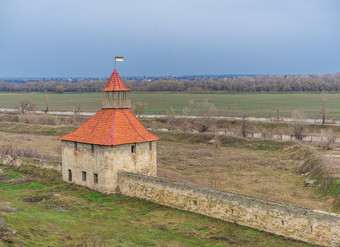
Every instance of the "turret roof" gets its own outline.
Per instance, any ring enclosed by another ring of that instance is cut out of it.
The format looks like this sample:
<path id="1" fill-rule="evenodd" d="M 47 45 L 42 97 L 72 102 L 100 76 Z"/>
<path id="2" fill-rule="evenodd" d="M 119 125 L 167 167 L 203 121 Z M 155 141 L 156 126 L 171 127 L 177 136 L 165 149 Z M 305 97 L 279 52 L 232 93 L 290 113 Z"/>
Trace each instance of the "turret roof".
<path id="1" fill-rule="evenodd" d="M 105 92 L 116 91 L 130 91 L 130 89 L 125 86 L 118 72 L 115 68 L 105 88 L 101 89 L 101 91 L 107 91 Z"/>

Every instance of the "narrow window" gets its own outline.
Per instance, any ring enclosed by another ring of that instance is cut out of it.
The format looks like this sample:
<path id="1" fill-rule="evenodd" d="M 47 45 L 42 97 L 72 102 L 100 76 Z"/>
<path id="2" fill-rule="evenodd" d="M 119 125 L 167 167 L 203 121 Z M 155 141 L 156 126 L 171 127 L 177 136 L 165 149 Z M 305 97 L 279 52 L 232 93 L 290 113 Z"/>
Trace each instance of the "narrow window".
<path id="1" fill-rule="evenodd" d="M 131 153 L 136 153 L 136 145 L 132 145 L 131 148 Z"/>
<path id="2" fill-rule="evenodd" d="M 193 200 L 193 205 L 196 206 L 197 206 L 197 201 L 195 200 Z"/>
<path id="3" fill-rule="evenodd" d="M 284 225 L 284 221 L 282 219 L 281 221 L 282 225 Z"/>
<path id="4" fill-rule="evenodd" d="M 74 142 L 74 151 L 77 151 L 77 142 Z"/>
<path id="5" fill-rule="evenodd" d="M 72 179 L 72 172 L 69 168 L 68 173 L 68 179 L 71 183 Z"/>
<path id="6" fill-rule="evenodd" d="M 152 142 L 149 142 L 149 150 L 152 150 Z"/>
<path id="7" fill-rule="evenodd" d="M 86 172 L 84 170 L 82 173 L 82 181 L 86 182 Z"/>
<path id="8" fill-rule="evenodd" d="M 94 173 L 94 183 L 97 184 L 98 184 L 98 174 L 96 173 Z"/>
<path id="9" fill-rule="evenodd" d="M 94 146 L 95 145 L 91 144 L 91 153 L 94 153 Z"/>

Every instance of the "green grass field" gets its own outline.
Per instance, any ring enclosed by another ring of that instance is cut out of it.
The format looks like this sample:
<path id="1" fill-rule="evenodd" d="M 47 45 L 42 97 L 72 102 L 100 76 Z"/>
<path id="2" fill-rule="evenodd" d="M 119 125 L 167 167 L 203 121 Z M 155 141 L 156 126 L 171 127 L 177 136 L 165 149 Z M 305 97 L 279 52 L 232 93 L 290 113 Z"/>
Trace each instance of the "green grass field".
<path id="1" fill-rule="evenodd" d="M 2 172 L 0 180 L 0 247 L 19 246 L 138 246 L 166 246 L 170 247 L 189 246 L 312 246 L 307 244 L 287 239 L 282 237 L 229 223 L 196 214 L 173 209 L 138 199 L 117 195 L 107 196 L 86 188 L 62 182 L 59 173 L 32 167 L 20 167 Z M 15 183 L 22 176 L 34 178 L 34 181 L 23 183 Z M 9 212 L 5 210 L 8 206 L 20 210 L 16 212 Z"/>
<path id="2" fill-rule="evenodd" d="M 211 103 L 215 104 L 218 110 L 218 114 L 224 116 L 240 116 L 244 115 L 256 117 L 276 117 L 277 113 L 277 109 L 279 109 L 279 115 L 285 117 L 291 117 L 292 111 L 296 109 L 305 112 L 307 117 L 312 118 L 318 118 L 322 102 L 323 97 L 328 98 L 328 113 L 330 118 L 340 119 L 340 94 L 333 93 L 324 95 L 320 94 L 305 93 L 283 94 L 232 94 L 210 93 L 131 93 L 127 96 L 134 102 L 144 102 L 148 104 L 147 113 L 152 114 L 165 114 L 169 107 L 173 106 L 178 114 L 181 114 L 181 110 L 188 105 L 190 100 L 198 101 L 202 101 L 206 100 Z M 93 112 L 98 110 L 101 106 L 102 99 L 104 99 L 104 93 L 80 93 L 74 94 L 65 93 L 63 94 L 49 94 L 50 110 L 63 111 L 72 111 L 74 106 L 75 110 L 80 106 L 82 111 Z M 46 96 L 42 93 L 0 93 L 0 108 L 14 108 L 19 100 L 24 99 L 28 99 L 37 104 L 37 110 L 45 109 Z"/>

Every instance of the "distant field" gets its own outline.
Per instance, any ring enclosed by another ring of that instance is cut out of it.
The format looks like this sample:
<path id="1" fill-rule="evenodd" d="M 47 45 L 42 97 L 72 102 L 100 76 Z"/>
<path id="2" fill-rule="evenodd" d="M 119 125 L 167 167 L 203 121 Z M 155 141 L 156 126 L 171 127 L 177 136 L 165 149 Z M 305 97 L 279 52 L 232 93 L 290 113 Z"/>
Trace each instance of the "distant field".
<path id="1" fill-rule="evenodd" d="M 148 104 L 147 113 L 152 114 L 165 114 L 169 107 L 173 106 L 178 114 L 181 114 L 181 110 L 188 105 L 190 100 L 201 101 L 206 100 L 216 105 L 219 115 L 230 116 L 240 116 L 244 115 L 256 117 L 275 117 L 279 108 L 279 116 L 290 117 L 293 109 L 298 109 L 304 111 L 309 118 L 318 118 L 322 102 L 323 97 L 328 98 L 328 113 L 330 118 L 340 119 L 340 94 L 334 93 L 325 95 L 308 93 L 280 94 L 230 94 L 208 93 L 131 93 L 127 96 L 134 102 L 144 102 Z M 65 111 L 72 111 L 73 107 L 76 109 L 80 106 L 82 111 L 95 112 L 101 107 L 101 102 L 104 97 L 103 93 L 65 93 L 63 94 L 48 94 L 50 105 L 50 110 Z M 24 99 L 28 99 L 37 104 L 37 110 L 45 109 L 46 96 L 42 93 L 0 93 L 0 108 L 14 108 L 19 100 Z"/>

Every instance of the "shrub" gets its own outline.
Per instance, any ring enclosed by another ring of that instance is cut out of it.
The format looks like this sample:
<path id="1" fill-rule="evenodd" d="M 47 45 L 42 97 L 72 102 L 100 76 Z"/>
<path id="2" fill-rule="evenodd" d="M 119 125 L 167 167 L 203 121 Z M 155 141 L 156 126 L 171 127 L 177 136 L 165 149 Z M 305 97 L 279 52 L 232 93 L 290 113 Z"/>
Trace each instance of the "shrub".
<path id="1" fill-rule="evenodd" d="M 0 147 L 0 156 L 4 157 L 2 156 L 8 155 L 15 159 L 18 157 L 34 158 L 48 160 L 52 160 L 56 158 L 48 154 L 45 154 L 40 152 L 33 148 L 29 147 L 20 148 L 12 146 L 13 145 L 3 145 L 1 146 Z"/>

